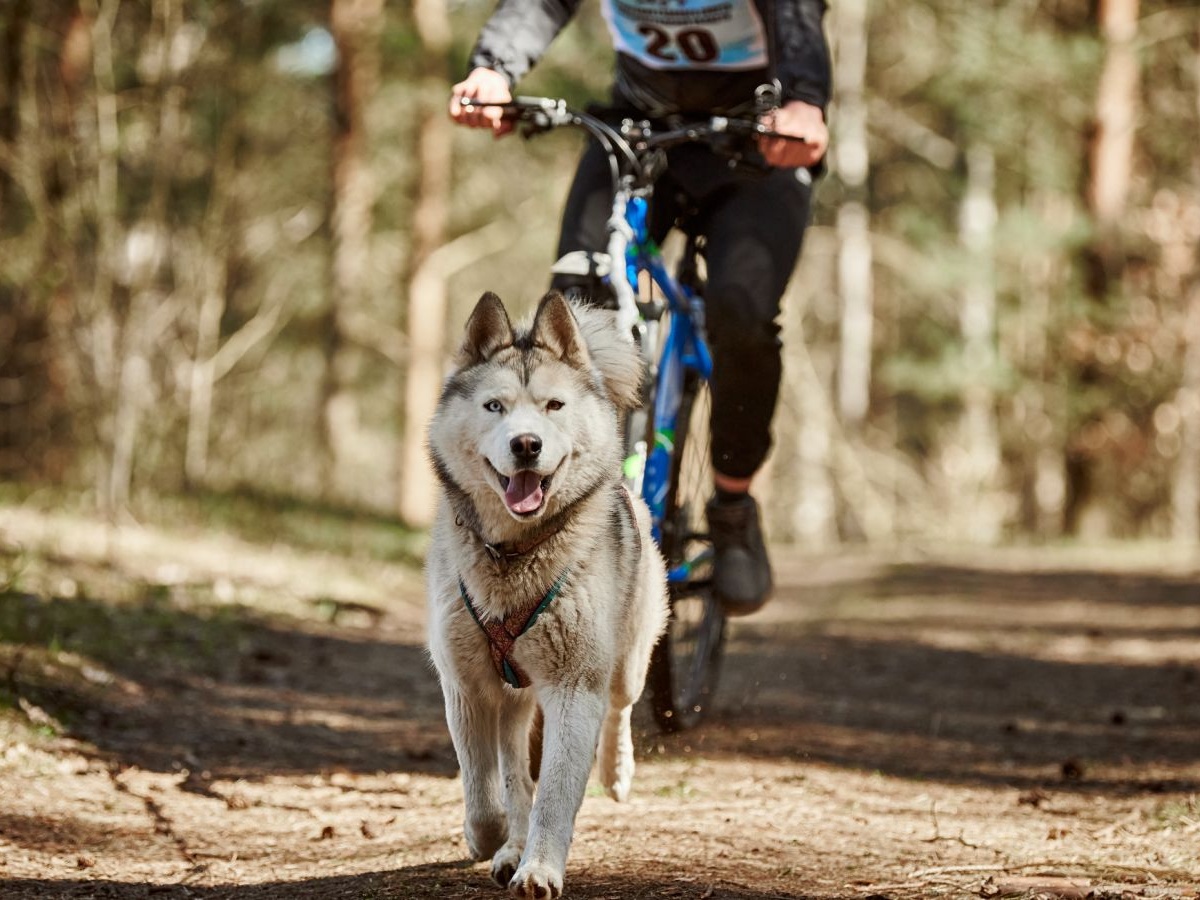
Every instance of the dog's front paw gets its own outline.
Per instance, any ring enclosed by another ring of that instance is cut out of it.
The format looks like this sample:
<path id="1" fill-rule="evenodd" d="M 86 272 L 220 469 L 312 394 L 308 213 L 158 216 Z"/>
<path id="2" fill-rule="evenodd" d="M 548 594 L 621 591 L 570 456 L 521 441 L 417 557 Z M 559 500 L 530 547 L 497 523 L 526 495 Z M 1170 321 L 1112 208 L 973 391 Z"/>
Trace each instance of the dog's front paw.
<path id="1" fill-rule="evenodd" d="M 523 847 L 509 840 L 493 857 L 491 865 L 491 878 L 501 887 L 508 887 L 512 880 L 519 866 Z"/>
<path id="2" fill-rule="evenodd" d="M 474 860 L 485 860 L 490 858 L 507 842 L 507 822 L 502 815 L 500 818 L 490 818 L 473 821 L 469 819 L 464 823 L 464 831 L 470 853 Z"/>
<path id="3" fill-rule="evenodd" d="M 530 862 L 520 865 L 508 886 L 511 894 L 523 900 L 555 900 L 562 895 L 563 877 L 561 872 L 541 863 Z"/>

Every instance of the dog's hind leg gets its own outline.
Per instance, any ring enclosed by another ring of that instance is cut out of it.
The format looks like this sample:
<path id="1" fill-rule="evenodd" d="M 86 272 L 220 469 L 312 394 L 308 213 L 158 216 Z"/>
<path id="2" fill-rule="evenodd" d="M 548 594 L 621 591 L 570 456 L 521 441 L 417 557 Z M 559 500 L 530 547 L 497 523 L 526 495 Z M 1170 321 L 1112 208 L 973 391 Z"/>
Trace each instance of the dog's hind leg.
<path id="1" fill-rule="evenodd" d="M 566 861 L 572 838 L 575 818 L 582 803 L 595 754 L 600 724 L 604 715 L 606 699 L 601 693 L 575 685 L 570 687 L 547 687 L 538 692 L 545 722 L 545 743 L 537 795 L 532 808 L 529 838 L 521 864 L 509 885 L 510 892 L 521 898 L 556 898 L 561 895 Z"/>
<path id="2" fill-rule="evenodd" d="M 631 702 L 617 708 L 615 700 L 608 709 L 601 732 L 598 753 L 598 767 L 600 780 L 607 794 L 615 800 L 622 802 L 628 798 L 633 776 L 634 764 L 631 722 L 632 708 Z"/>
<path id="3" fill-rule="evenodd" d="M 633 751 L 631 720 L 633 705 L 643 692 L 651 652 L 662 626 L 663 615 L 655 605 L 647 603 L 640 606 L 643 622 L 634 624 L 642 626 L 634 629 L 626 656 L 618 663 L 610 689 L 609 705 L 600 737 L 598 756 L 598 774 L 607 794 L 620 803 L 628 798 L 635 767 Z"/>
<path id="4" fill-rule="evenodd" d="M 621 803 L 628 798 L 635 767 L 631 724 L 632 710 L 644 687 L 646 669 L 649 659 L 648 642 L 643 639 L 632 647 L 632 652 L 618 665 L 610 690 L 609 705 L 600 737 L 598 756 L 598 774 L 607 794 Z"/>
<path id="5" fill-rule="evenodd" d="M 501 797 L 497 747 L 499 726 L 497 705 L 491 692 L 469 693 L 444 686 L 447 720 L 462 773 L 465 811 L 464 832 L 472 858 L 479 860 L 490 859 L 507 840 L 508 828 Z"/>
<path id="6" fill-rule="evenodd" d="M 508 839 L 492 858 L 491 873 L 493 880 L 502 887 L 508 886 L 520 863 L 526 840 L 534 787 L 530 757 L 530 732 L 536 704 L 532 691 L 525 690 L 518 692 L 505 691 L 499 715 L 499 756 L 504 805 L 507 817 Z"/>

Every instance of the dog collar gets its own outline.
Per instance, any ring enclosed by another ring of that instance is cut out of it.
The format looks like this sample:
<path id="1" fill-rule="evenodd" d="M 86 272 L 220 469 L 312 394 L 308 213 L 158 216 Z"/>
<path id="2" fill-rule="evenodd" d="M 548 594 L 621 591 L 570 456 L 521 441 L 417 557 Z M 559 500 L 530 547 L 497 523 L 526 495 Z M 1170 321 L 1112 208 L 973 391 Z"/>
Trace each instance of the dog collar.
<path id="1" fill-rule="evenodd" d="M 457 580 L 461 599 L 474 620 L 487 637 L 493 664 L 500 678 L 514 688 L 520 689 L 529 686 L 530 680 L 520 667 L 509 658 L 516 639 L 532 627 L 538 617 L 560 593 L 569 573 L 569 569 L 564 571 L 539 600 L 520 609 L 501 620 L 495 619 L 484 620 L 480 615 L 461 577 Z"/>
<path id="2" fill-rule="evenodd" d="M 457 525 L 461 527 L 466 527 L 481 545 L 491 560 L 502 568 L 507 567 L 511 562 L 532 551 L 559 533 L 562 529 L 561 525 L 533 541 L 523 543 L 515 542 L 488 542 L 480 531 L 466 522 L 460 514 L 455 520 Z"/>
<path id="3" fill-rule="evenodd" d="M 503 570 L 515 560 L 529 553 L 561 532 L 566 522 L 558 520 L 557 525 L 535 540 L 524 542 L 488 542 L 478 528 L 460 513 L 455 516 L 455 524 L 468 530 L 481 545 L 492 561 Z M 620 483 L 617 488 L 629 512 L 634 529 L 638 528 L 637 517 L 633 507 L 632 496 L 628 488 L 624 483 Z"/>

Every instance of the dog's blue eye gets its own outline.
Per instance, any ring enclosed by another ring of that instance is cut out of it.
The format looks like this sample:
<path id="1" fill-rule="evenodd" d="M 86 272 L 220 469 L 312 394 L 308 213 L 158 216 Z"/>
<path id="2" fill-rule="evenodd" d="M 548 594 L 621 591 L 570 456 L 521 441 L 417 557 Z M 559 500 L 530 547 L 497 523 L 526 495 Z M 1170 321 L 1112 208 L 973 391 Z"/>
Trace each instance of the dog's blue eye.
<path id="1" fill-rule="evenodd" d="M 484 409 L 490 412 L 497 413 L 503 412 L 503 406 L 499 400 L 491 399 L 484 404 Z"/>
<path id="2" fill-rule="evenodd" d="M 555 411 L 560 410 L 565 406 L 562 400 L 553 399 L 547 402 L 546 407 L 548 411 Z"/>

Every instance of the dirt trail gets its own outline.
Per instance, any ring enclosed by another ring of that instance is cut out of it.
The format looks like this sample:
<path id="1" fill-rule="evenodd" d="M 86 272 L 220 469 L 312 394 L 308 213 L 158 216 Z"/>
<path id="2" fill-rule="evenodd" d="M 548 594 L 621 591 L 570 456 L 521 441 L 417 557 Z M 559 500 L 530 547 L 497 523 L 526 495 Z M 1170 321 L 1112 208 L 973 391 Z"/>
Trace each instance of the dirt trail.
<path id="1" fill-rule="evenodd" d="M 643 709 L 639 769 L 632 801 L 620 807 L 593 790 L 584 803 L 568 873 L 569 898 L 891 898 L 997 896 L 1195 897 L 1200 869 L 1200 578 L 1193 569 L 1170 575 L 1116 569 L 1104 572 L 1013 553 L 959 565 L 790 558 L 780 553 L 778 598 L 758 616 L 734 624 L 717 712 L 705 727 L 670 739 L 654 733 Z M 29 562 L 20 586 L 0 598 L 0 636 L 23 627 L 24 644 L 0 643 L 11 713 L 0 717 L 0 898 L 309 898 L 498 897 L 482 865 L 464 862 L 459 785 L 435 682 L 422 651 L 420 581 L 410 568 L 252 549 L 227 542 L 202 560 L 203 539 L 95 548 L 29 531 L 28 523 L 0 518 L 9 544 L 20 538 Z M 163 559 L 180 566 L 173 580 L 161 578 Z"/>

